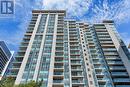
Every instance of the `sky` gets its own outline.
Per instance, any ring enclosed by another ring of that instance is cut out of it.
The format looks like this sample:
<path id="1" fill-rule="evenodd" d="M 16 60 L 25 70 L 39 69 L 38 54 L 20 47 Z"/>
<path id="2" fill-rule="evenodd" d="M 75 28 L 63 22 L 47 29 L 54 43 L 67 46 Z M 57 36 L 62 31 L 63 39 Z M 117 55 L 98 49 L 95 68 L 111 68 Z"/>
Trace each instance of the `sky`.
<path id="1" fill-rule="evenodd" d="M 105 19 L 109 20 L 114 20 L 118 32 L 125 43 L 127 46 L 130 42 L 130 0 L 15 0 L 15 13 L 13 18 L 0 18 L 0 40 L 1 40 L 5 41 L 11 51 L 12 50 L 17 51 L 20 44 L 22 40 L 24 34 L 28 26 L 29 22 L 31 19 L 31 14 L 32 10 L 36 9 L 45 10 L 49 9 L 50 10 L 66 10 L 67 16 L 69 18 L 73 18 L 79 21 L 81 21 L 89 23 L 95 23 L 100 22 Z"/>

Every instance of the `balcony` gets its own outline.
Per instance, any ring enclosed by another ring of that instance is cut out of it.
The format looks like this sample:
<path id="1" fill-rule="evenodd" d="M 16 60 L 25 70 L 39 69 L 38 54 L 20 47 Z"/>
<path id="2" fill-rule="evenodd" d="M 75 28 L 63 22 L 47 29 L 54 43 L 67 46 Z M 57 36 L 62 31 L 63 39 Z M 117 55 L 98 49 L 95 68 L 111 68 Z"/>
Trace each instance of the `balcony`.
<path id="1" fill-rule="evenodd" d="M 63 75 L 65 73 L 61 72 L 56 72 L 55 70 L 54 75 Z"/>
<path id="2" fill-rule="evenodd" d="M 56 49 L 56 51 L 55 52 L 60 54 L 64 53 L 62 49 Z"/>
<path id="3" fill-rule="evenodd" d="M 23 58 L 25 56 L 23 55 L 16 55 L 15 58 Z"/>
<path id="4" fill-rule="evenodd" d="M 56 46 L 59 47 L 63 47 L 63 44 L 57 43 Z"/>
<path id="5" fill-rule="evenodd" d="M 79 44 L 70 44 L 71 49 L 73 47 L 79 47 Z M 78 42 L 77 41 L 77 43 L 78 43 Z"/>
<path id="6" fill-rule="evenodd" d="M 53 84 L 53 86 L 51 87 L 64 87 L 64 84 Z"/>
<path id="7" fill-rule="evenodd" d="M 111 41 L 111 38 L 99 38 L 100 41 Z"/>
<path id="8" fill-rule="evenodd" d="M 9 69 L 11 69 L 11 71 L 18 71 L 20 69 L 17 67 L 18 68 L 14 67 Z"/>
<path id="9" fill-rule="evenodd" d="M 93 61 L 94 66 L 95 65 L 99 65 L 104 64 L 104 61 Z"/>
<path id="10" fill-rule="evenodd" d="M 57 35 L 64 35 L 64 33 L 57 33 Z"/>
<path id="11" fill-rule="evenodd" d="M 55 62 L 58 63 L 63 63 L 64 61 L 65 60 L 55 59 Z"/>
<path id="12" fill-rule="evenodd" d="M 105 30 L 106 32 L 106 28 L 103 24 L 101 25 L 102 24 L 98 24 L 93 26 L 97 29 L 95 30 Z"/>
<path id="13" fill-rule="evenodd" d="M 21 45 L 19 48 L 21 49 L 22 48 L 27 49 L 27 46 Z"/>
<path id="14" fill-rule="evenodd" d="M 56 40 L 63 40 L 65 38 L 56 38 Z"/>
<path id="15" fill-rule="evenodd" d="M 81 71 L 72 71 L 71 74 L 73 76 L 83 76 L 83 72 Z"/>
<path id="16" fill-rule="evenodd" d="M 113 45 L 109 44 L 102 44 L 101 46 L 104 48 L 114 48 L 116 47 L 112 44 Z"/>
<path id="17" fill-rule="evenodd" d="M 69 34 L 77 34 L 77 31 L 70 31 L 69 29 Z"/>
<path id="18" fill-rule="evenodd" d="M 77 31 L 72 31 L 74 32 L 70 31 L 69 34 L 73 35 L 77 34 Z"/>
<path id="19" fill-rule="evenodd" d="M 26 49 L 22 50 L 17 51 L 20 52 L 21 54 L 21 52 L 25 53 L 26 51 Z"/>
<path id="20" fill-rule="evenodd" d="M 95 67 L 95 69 L 105 70 L 107 68 L 103 67 Z"/>
<path id="21" fill-rule="evenodd" d="M 31 37 L 27 37 L 27 36 L 22 39 L 26 40 L 30 40 Z"/>
<path id="22" fill-rule="evenodd" d="M 79 52 L 81 50 L 78 48 L 71 48 L 70 51 L 72 52 L 76 51 Z"/>
<path id="23" fill-rule="evenodd" d="M 110 52 L 108 51 L 113 52 L 117 51 L 114 47 L 113 49 L 107 48 L 103 48 L 103 51 L 107 51 Z"/>
<path id="24" fill-rule="evenodd" d="M 56 43 L 63 43 L 65 41 L 61 40 L 56 39 Z"/>
<path id="25" fill-rule="evenodd" d="M 75 86 L 79 86 L 80 85 L 81 86 L 85 84 L 83 80 L 81 79 L 78 80 L 77 78 L 77 80 L 75 79 L 76 80 L 72 79 L 72 85 Z"/>
<path id="26" fill-rule="evenodd" d="M 80 50 L 71 50 L 70 48 L 70 53 L 73 54 L 79 54 L 80 52 Z"/>
<path id="27" fill-rule="evenodd" d="M 101 41 L 99 42 L 103 45 L 104 44 L 113 44 L 113 42 L 111 41 Z"/>
<path id="28" fill-rule="evenodd" d="M 63 68 L 63 66 L 57 65 L 55 66 L 53 67 L 55 68 Z"/>
<path id="29" fill-rule="evenodd" d="M 72 60 L 81 60 L 81 58 L 77 57 L 73 58 L 70 59 Z"/>
<path id="30" fill-rule="evenodd" d="M 64 87 L 64 83 L 63 79 L 54 79 L 53 77 L 53 87 Z"/>
<path id="31" fill-rule="evenodd" d="M 13 65 L 20 66 L 22 62 L 23 61 L 15 61 L 14 60 Z"/>
<path id="32" fill-rule="evenodd" d="M 81 69 L 71 69 L 71 71 L 84 71 Z"/>
<path id="33" fill-rule="evenodd" d="M 57 33 L 63 33 L 65 31 L 58 30 Z M 62 39 L 64 38 L 60 38 L 58 39 Z"/>
<path id="34" fill-rule="evenodd" d="M 70 52 L 71 55 L 78 55 L 76 54 L 80 55 L 80 52 Z"/>
<path id="35" fill-rule="evenodd" d="M 120 77 L 118 78 L 123 77 L 129 77 L 128 73 L 124 72 L 114 72 L 116 73 L 112 73 L 112 77 Z"/>
<path id="36" fill-rule="evenodd" d="M 105 57 L 106 56 L 113 55 L 118 55 L 118 53 L 110 52 L 104 52 Z"/>
<path id="37" fill-rule="evenodd" d="M 33 29 L 29 28 L 28 29 L 26 32 L 27 33 L 33 33 Z"/>
<path id="38" fill-rule="evenodd" d="M 121 61 L 107 61 L 108 65 L 123 65 L 123 62 Z"/>
<path id="39" fill-rule="evenodd" d="M 56 51 L 59 50 L 63 51 L 63 47 L 56 47 Z"/>
<path id="40" fill-rule="evenodd" d="M 103 76 L 100 76 L 96 79 L 98 79 L 98 82 L 103 83 L 110 82 L 111 81 L 110 78 L 103 78 Z"/>
<path id="41" fill-rule="evenodd" d="M 71 66 L 71 69 L 81 69 L 83 67 L 81 66 Z"/>
<path id="42" fill-rule="evenodd" d="M 83 74 L 72 74 L 72 78 L 74 79 L 83 78 L 84 77 Z"/>
<path id="43" fill-rule="evenodd" d="M 25 33 L 25 35 L 32 35 L 32 33 Z"/>
<path id="44" fill-rule="evenodd" d="M 79 42 L 79 40 L 70 40 L 70 44 L 72 42 Z"/>
<path id="45" fill-rule="evenodd" d="M 126 70 L 126 68 L 121 66 L 118 67 L 116 66 L 114 67 L 110 67 L 110 70 Z"/>
<path id="46" fill-rule="evenodd" d="M 55 80 L 57 79 L 53 80 L 53 83 L 63 83 L 65 81 L 61 80 Z"/>
<path id="47" fill-rule="evenodd" d="M 82 61 L 73 61 L 72 59 L 71 63 L 72 65 L 75 64 L 82 64 Z"/>
<path id="48" fill-rule="evenodd" d="M 99 76 L 103 76 L 107 74 L 109 74 L 104 72 L 100 71 L 102 72 L 96 72 L 96 75 Z"/>
<path id="49" fill-rule="evenodd" d="M 117 78 L 113 79 L 115 83 L 125 83 L 126 82 L 127 84 L 127 81 L 130 85 L 130 79 L 128 78 Z"/>
<path id="50" fill-rule="evenodd" d="M 64 79 L 64 75 L 53 75 L 53 79 L 58 79 L 56 78 L 60 79 Z"/>
<path id="51" fill-rule="evenodd" d="M 73 37 L 77 37 L 77 34 L 71 34 L 68 36 Z"/>
<path id="52" fill-rule="evenodd" d="M 57 52 L 56 51 L 55 56 L 60 57 L 64 56 L 63 55 L 63 52 Z"/>

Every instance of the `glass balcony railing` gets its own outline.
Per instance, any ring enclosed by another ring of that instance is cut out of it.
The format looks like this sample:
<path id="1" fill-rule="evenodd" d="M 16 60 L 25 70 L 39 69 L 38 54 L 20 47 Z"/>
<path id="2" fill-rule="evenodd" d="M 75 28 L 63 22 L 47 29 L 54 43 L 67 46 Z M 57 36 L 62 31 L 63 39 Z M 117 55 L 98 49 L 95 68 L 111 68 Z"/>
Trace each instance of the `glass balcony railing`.
<path id="1" fill-rule="evenodd" d="M 76 55 L 77 54 L 81 54 L 78 52 L 72 53 L 71 51 L 71 54 Z"/>
<path id="2" fill-rule="evenodd" d="M 13 66 L 13 68 L 20 68 L 20 66 Z"/>
<path id="3" fill-rule="evenodd" d="M 100 26 L 94 26 L 94 27 L 99 29 L 96 30 L 100 29 L 103 29 L 103 31 L 105 27 L 106 28 L 105 26 L 102 26 L 98 25 Z"/>
<path id="4" fill-rule="evenodd" d="M 130 81 L 129 77 L 128 79 L 126 78 L 118 78 L 114 79 L 114 82 L 130 82 Z"/>
<path id="5" fill-rule="evenodd" d="M 24 39 L 30 39 L 32 37 L 24 37 Z"/>
<path id="6" fill-rule="evenodd" d="M 79 50 L 79 48 L 73 48 L 75 47 L 72 48 L 71 46 L 70 50 Z"/>
<path id="7" fill-rule="evenodd" d="M 82 73 L 74 74 L 72 72 L 72 76 L 83 76 L 83 74 Z"/>
<path id="8" fill-rule="evenodd" d="M 27 50 L 25 49 L 20 49 L 19 52 L 25 52 Z"/>
<path id="9" fill-rule="evenodd" d="M 82 64 L 82 61 L 71 61 L 72 64 Z"/>
<path id="10" fill-rule="evenodd" d="M 56 40 L 57 43 L 63 43 L 63 40 Z"/>
<path id="11" fill-rule="evenodd" d="M 79 72 L 75 73 L 74 71 L 70 74 L 73 76 L 83 76 L 82 70 L 81 72 Z"/>
<path id="12" fill-rule="evenodd" d="M 62 44 L 56 44 L 56 46 L 58 46 L 62 47 L 64 45 Z"/>
<path id="13" fill-rule="evenodd" d="M 97 78 L 98 80 L 103 81 L 112 81 L 108 78 Z"/>
<path id="14" fill-rule="evenodd" d="M 63 83 L 63 80 L 53 80 L 53 83 Z"/>
<path id="15" fill-rule="evenodd" d="M 103 48 L 103 50 L 110 51 L 108 50 L 112 51 L 116 51 L 116 48 Z"/>
<path id="16" fill-rule="evenodd" d="M 54 68 L 63 68 L 63 66 L 54 66 Z"/>
<path id="17" fill-rule="evenodd" d="M 56 53 L 55 56 L 63 56 L 63 53 Z"/>
<path id="18" fill-rule="evenodd" d="M 101 72 L 96 72 L 97 75 L 104 75 L 109 73 Z"/>
<path id="19" fill-rule="evenodd" d="M 70 47 L 78 47 L 80 45 L 76 44 L 70 44 Z"/>
<path id="20" fill-rule="evenodd" d="M 54 72 L 54 75 L 63 75 L 63 72 Z"/>
<path id="21" fill-rule="evenodd" d="M 125 70 L 125 67 L 120 67 L 122 66 L 118 67 L 111 67 L 109 68 L 113 70 L 114 69 L 118 69 L 121 70 L 119 69 L 123 70 L 121 69 Z"/>
<path id="22" fill-rule="evenodd" d="M 93 61 L 94 64 L 104 64 L 104 62 L 102 61 Z"/>
<path id="23" fill-rule="evenodd" d="M 71 67 L 71 69 L 82 69 L 82 67 Z"/>
<path id="24" fill-rule="evenodd" d="M 84 81 L 82 80 L 72 80 L 72 83 L 84 83 Z"/>
<path id="25" fill-rule="evenodd" d="M 107 61 L 109 65 L 110 64 L 123 64 L 123 62 L 119 61 Z"/>
<path id="26" fill-rule="evenodd" d="M 55 62 L 65 62 L 62 60 L 55 60 Z"/>
<path id="27" fill-rule="evenodd" d="M 122 72 L 115 72 L 113 73 L 112 74 L 112 75 L 117 76 L 128 76 L 128 73 Z"/>
<path id="28" fill-rule="evenodd" d="M 19 58 L 24 57 L 24 53 L 23 55 L 18 55 L 14 56 L 18 58 L 19 57 L 21 57 Z"/>

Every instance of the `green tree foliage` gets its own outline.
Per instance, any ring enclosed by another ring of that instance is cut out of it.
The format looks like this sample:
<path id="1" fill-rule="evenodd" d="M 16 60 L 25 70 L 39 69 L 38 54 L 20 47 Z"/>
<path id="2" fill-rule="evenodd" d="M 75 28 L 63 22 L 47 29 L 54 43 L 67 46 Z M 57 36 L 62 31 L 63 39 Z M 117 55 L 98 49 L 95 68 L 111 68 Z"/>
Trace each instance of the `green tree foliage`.
<path id="1" fill-rule="evenodd" d="M 14 83 L 14 79 L 11 77 L 7 77 L 9 78 L 3 78 L 0 82 L 0 87 L 13 87 Z"/>
<path id="2" fill-rule="evenodd" d="M 11 77 L 6 77 L 8 78 L 3 78 L 0 82 L 0 87 L 41 87 L 41 86 L 43 82 L 43 80 L 42 80 L 38 82 L 33 81 L 29 81 L 29 82 L 17 85 L 14 85 L 15 80 Z"/>

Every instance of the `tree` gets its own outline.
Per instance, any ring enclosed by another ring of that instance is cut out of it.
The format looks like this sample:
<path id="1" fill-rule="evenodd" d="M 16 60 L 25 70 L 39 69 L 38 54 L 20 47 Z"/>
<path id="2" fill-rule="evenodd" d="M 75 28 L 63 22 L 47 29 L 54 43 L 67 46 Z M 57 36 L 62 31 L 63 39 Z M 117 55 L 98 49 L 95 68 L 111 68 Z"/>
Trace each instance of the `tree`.
<path id="1" fill-rule="evenodd" d="M 21 84 L 17 85 L 14 85 L 15 80 L 13 79 L 15 78 L 9 77 L 5 77 L 7 78 L 3 78 L 0 82 L 0 87 L 41 87 L 41 86 L 43 82 L 43 80 L 42 80 L 38 82 L 36 82 L 32 80 L 26 83 Z"/>
<path id="2" fill-rule="evenodd" d="M 13 87 L 15 79 L 14 81 L 14 78 L 10 77 L 6 77 L 8 78 L 3 78 L 0 82 L 0 87 Z"/>
<path id="3" fill-rule="evenodd" d="M 37 83 L 36 81 L 37 87 L 41 87 L 43 84 L 43 79 L 41 81 L 37 81 Z"/>
<path id="4" fill-rule="evenodd" d="M 35 81 L 30 81 L 28 82 L 24 84 L 25 83 L 21 84 L 20 84 L 14 87 L 37 87 L 37 85 Z"/>

